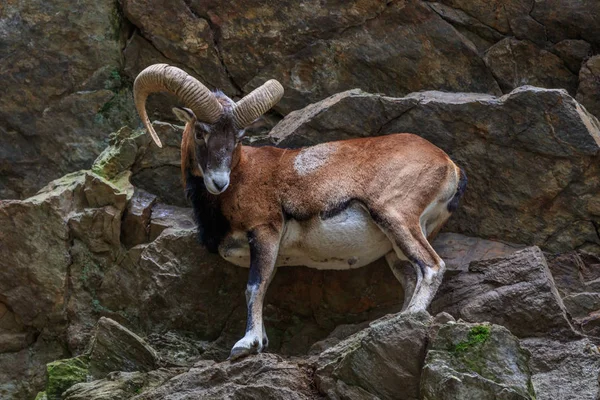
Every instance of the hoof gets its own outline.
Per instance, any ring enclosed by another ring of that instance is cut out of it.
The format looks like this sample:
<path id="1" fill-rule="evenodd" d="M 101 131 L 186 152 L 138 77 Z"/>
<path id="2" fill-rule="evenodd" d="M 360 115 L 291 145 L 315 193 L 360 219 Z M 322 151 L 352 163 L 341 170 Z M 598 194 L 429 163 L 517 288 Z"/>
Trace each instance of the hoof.
<path id="1" fill-rule="evenodd" d="M 252 354 L 256 354 L 262 351 L 263 347 L 262 344 L 262 340 L 258 338 L 248 338 L 244 337 L 244 338 L 237 342 L 232 349 L 229 356 L 228 360 L 233 361 Z"/>

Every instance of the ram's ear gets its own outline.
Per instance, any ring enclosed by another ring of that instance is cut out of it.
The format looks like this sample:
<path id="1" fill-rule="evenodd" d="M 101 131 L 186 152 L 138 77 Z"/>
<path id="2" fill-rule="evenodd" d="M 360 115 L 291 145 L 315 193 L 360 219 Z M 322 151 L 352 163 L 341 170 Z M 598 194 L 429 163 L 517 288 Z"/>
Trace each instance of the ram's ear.
<path id="1" fill-rule="evenodd" d="M 196 117 L 194 113 L 191 109 L 187 108 L 179 107 L 173 107 L 172 110 L 176 117 L 181 121 L 187 123 L 196 121 Z"/>

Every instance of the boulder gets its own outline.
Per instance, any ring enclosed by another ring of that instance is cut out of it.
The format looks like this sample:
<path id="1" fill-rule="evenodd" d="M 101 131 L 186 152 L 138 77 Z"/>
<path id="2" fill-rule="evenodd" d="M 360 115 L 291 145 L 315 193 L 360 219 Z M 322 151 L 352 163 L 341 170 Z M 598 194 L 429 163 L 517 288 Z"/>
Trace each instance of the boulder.
<path id="1" fill-rule="evenodd" d="M 421 398 L 425 400 L 464 399 L 536 399 L 531 380 L 531 375 L 528 365 L 529 353 L 521 347 L 518 339 L 505 328 L 499 325 L 455 323 L 451 322 L 440 327 L 433 341 L 429 346 L 421 379 Z"/>
<path id="2" fill-rule="evenodd" d="M 521 341 L 522 346 L 530 352 L 531 356 L 529 365 L 532 375 L 533 386 L 538 400 L 555 400 L 560 399 L 597 400 L 599 392 L 600 354 L 596 345 L 587 339 L 569 342 L 565 342 L 544 338 L 532 338 Z"/>
<path id="3" fill-rule="evenodd" d="M 354 90 L 338 94 L 290 114 L 272 130 L 270 137 L 273 143 L 286 147 L 299 147 L 324 142 L 361 136 L 374 136 L 398 132 L 406 132 L 418 134 L 444 150 L 465 170 L 469 180 L 468 188 L 459 208 L 445 229 L 471 236 L 539 246 L 551 252 L 562 252 L 581 247 L 600 253 L 600 241 L 594 225 L 599 216 L 600 172 L 600 123 L 564 91 L 522 87 L 500 98 L 476 94 L 429 92 L 416 93 L 402 98 L 392 98 Z"/>
<path id="4" fill-rule="evenodd" d="M 147 372 L 114 372 L 109 374 L 106 378 L 89 382 L 84 382 L 76 384 L 70 387 L 63 395 L 63 400 L 127 400 L 132 398 L 139 394 L 161 385 L 173 377 L 181 373 L 186 372 L 184 368 L 163 368 Z"/>
<path id="5" fill-rule="evenodd" d="M 98 322 L 91 344 L 89 356 L 89 364 L 90 374 L 97 378 L 103 378 L 108 373 L 112 371 L 127 371 L 125 372 L 138 371 L 145 372 L 153 370 L 158 366 L 159 358 L 155 350 L 136 334 L 111 319 L 102 317 Z"/>
<path id="6" fill-rule="evenodd" d="M 173 378 L 160 387 L 135 397 L 136 400 L 144 400 L 172 398 L 183 399 L 216 398 L 265 399 L 303 399 L 314 399 L 318 398 L 313 388 L 309 369 L 283 359 L 277 355 L 265 353 L 243 359 L 238 362 L 232 363 L 227 361 L 217 364 L 211 361 L 201 361 L 188 371 Z"/>
<path id="7" fill-rule="evenodd" d="M 467 272 L 451 272 L 447 274 L 431 306 L 432 313 L 445 312 L 469 322 L 482 322 L 487 321 L 504 326 L 518 337 L 525 337 L 553 335 L 557 337 L 576 337 L 569 320 L 563 302 L 557 291 L 544 257 L 539 248 L 531 247 L 519 251 L 508 257 L 471 263 Z"/>
<path id="8" fill-rule="evenodd" d="M 60 400 L 64 397 L 62 395 L 64 391 L 76 383 L 83 382 L 87 379 L 89 367 L 87 357 L 83 356 L 80 357 L 55 361 L 47 364 L 47 372 L 48 378 L 45 393 L 48 400 Z"/>
<path id="9" fill-rule="evenodd" d="M 316 362 L 316 383 L 320 391 L 330 398 L 385 399 L 419 399 L 419 383 L 427 341 L 427 333 L 432 318 L 426 313 L 400 314 L 372 322 L 369 327 L 347 338 L 335 346 L 328 349 L 321 354 Z"/>

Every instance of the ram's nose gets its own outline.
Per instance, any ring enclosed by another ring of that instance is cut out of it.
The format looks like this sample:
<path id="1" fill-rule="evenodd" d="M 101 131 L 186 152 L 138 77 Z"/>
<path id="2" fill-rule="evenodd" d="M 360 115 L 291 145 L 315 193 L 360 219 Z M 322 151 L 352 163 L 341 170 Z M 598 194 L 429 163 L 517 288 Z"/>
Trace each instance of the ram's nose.
<path id="1" fill-rule="evenodd" d="M 213 173 L 205 175 L 205 184 L 209 192 L 215 195 L 219 194 L 225 191 L 229 185 L 230 181 L 229 177 L 229 173 L 221 172 Z"/>
<path id="2" fill-rule="evenodd" d="M 219 192 L 223 192 L 227 187 L 229 184 L 229 179 L 223 179 L 219 178 L 217 179 L 213 178 L 212 180 L 213 184 L 218 191 L 219 189 Z"/>

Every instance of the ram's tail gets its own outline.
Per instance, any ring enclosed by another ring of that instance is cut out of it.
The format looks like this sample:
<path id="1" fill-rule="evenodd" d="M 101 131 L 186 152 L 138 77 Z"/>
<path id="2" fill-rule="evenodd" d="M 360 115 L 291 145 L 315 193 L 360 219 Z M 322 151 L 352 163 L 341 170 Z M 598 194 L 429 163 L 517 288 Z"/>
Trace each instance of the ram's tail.
<path id="1" fill-rule="evenodd" d="M 450 213 L 454 212 L 458 207 L 459 202 L 463 195 L 466 190 L 468 180 L 464 170 L 459 168 L 460 172 L 460 176 L 456 191 L 456 192 L 452 198 L 447 204 L 447 208 Z"/>

